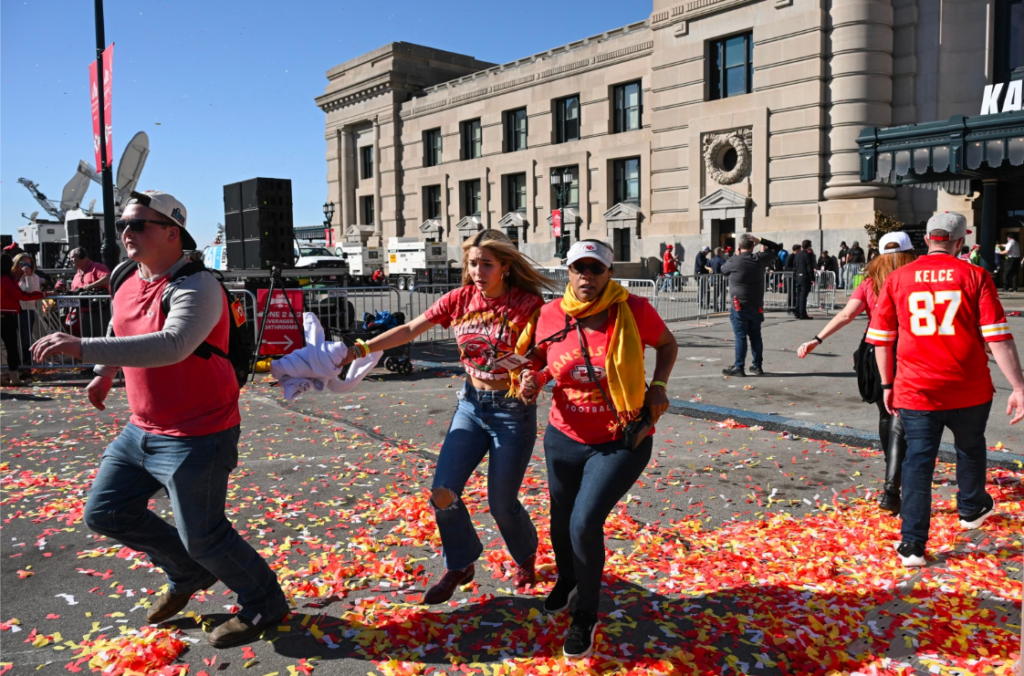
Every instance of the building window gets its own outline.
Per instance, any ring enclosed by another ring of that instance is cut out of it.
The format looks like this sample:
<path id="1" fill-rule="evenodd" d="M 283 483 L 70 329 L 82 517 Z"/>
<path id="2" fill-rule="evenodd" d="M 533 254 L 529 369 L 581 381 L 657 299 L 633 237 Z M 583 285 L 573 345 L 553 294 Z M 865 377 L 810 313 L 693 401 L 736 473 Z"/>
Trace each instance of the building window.
<path id="1" fill-rule="evenodd" d="M 423 198 L 424 202 L 423 206 L 425 219 L 434 219 L 440 217 L 442 208 L 441 189 L 441 185 L 433 185 L 424 187 Z"/>
<path id="2" fill-rule="evenodd" d="M 579 94 L 555 100 L 554 109 L 554 143 L 562 143 L 580 139 L 580 115 Z"/>
<path id="3" fill-rule="evenodd" d="M 506 197 L 507 211 L 526 211 L 527 188 L 526 174 L 524 173 L 505 175 L 505 193 Z"/>
<path id="4" fill-rule="evenodd" d="M 360 210 L 363 225 L 375 225 L 374 202 L 374 196 L 369 195 L 360 197 Z"/>
<path id="5" fill-rule="evenodd" d="M 753 46 L 752 33 L 748 32 L 719 40 L 709 42 L 708 60 L 709 64 L 709 100 L 714 100 L 751 93 L 753 76 Z"/>
<path id="6" fill-rule="evenodd" d="M 552 180 L 553 198 L 552 202 L 556 209 L 579 206 L 579 184 L 578 165 L 553 168 L 551 172 L 553 177 L 558 177 L 559 181 L 557 184 Z M 562 186 L 568 185 L 567 189 Z"/>
<path id="7" fill-rule="evenodd" d="M 640 81 L 615 86 L 613 90 L 614 120 L 613 132 L 618 133 L 640 129 L 642 125 L 642 104 L 641 99 L 642 93 Z"/>
<path id="8" fill-rule="evenodd" d="M 995 77 L 993 81 L 997 83 L 1020 79 L 1024 79 L 1024 0 L 1001 0 L 996 6 L 996 42 L 994 72 Z"/>
<path id="9" fill-rule="evenodd" d="M 504 152 L 512 152 L 527 149 L 527 108 L 522 108 L 517 110 L 507 111 L 503 114 L 504 132 Z"/>
<path id="10" fill-rule="evenodd" d="M 369 179 L 373 177 L 373 146 L 365 146 L 360 149 L 361 179 Z"/>
<path id="11" fill-rule="evenodd" d="M 460 182 L 462 204 L 463 216 L 480 216 L 481 192 L 481 183 L 480 179 L 475 179 Z"/>
<path id="12" fill-rule="evenodd" d="M 441 131 L 439 128 L 425 131 L 423 135 L 424 151 L 424 166 L 428 167 L 437 166 L 442 163 L 442 138 Z"/>
<path id="13" fill-rule="evenodd" d="M 613 174 L 614 186 L 614 199 L 615 203 L 627 202 L 637 206 L 640 206 L 640 158 L 614 160 Z"/>
<path id="14" fill-rule="evenodd" d="M 482 156 L 482 129 L 480 119 L 476 119 L 462 122 L 460 126 L 461 130 L 462 152 L 462 159 L 465 160 L 479 158 Z"/>

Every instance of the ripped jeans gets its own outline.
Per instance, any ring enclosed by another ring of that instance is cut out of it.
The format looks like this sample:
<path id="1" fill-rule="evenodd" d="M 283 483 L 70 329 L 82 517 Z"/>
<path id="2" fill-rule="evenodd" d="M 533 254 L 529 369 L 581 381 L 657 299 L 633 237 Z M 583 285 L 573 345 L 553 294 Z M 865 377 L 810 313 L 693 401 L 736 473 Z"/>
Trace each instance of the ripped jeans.
<path id="1" fill-rule="evenodd" d="M 458 395 L 460 400 L 441 449 L 433 482 L 433 489 L 446 488 L 457 497 L 450 505 L 442 509 L 434 504 L 434 511 L 442 542 L 445 567 L 449 570 L 461 570 L 476 562 L 484 549 L 462 497 L 465 486 L 481 461 L 489 454 L 487 495 L 489 508 L 514 561 L 520 565 L 536 552 L 539 537 L 529 515 L 517 497 L 533 450 L 537 434 L 536 405 L 528 406 L 517 399 L 506 398 L 506 391 L 479 391 L 467 381 Z"/>

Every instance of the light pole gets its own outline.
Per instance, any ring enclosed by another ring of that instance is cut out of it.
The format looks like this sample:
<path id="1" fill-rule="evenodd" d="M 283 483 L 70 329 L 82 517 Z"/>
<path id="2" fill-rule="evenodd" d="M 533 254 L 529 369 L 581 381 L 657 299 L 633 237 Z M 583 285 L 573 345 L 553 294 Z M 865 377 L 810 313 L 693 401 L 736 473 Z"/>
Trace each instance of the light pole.
<path id="1" fill-rule="evenodd" d="M 556 197 L 559 204 L 559 212 L 562 230 L 556 240 L 555 256 L 559 258 L 565 257 L 568 253 L 564 249 L 564 232 L 567 225 L 565 218 L 565 206 L 569 200 L 572 184 L 572 178 L 570 170 L 557 170 L 553 170 L 550 178 L 552 187 L 556 194 Z"/>
<path id="2" fill-rule="evenodd" d="M 106 125 L 104 105 L 104 81 L 103 54 L 105 47 L 103 8 L 103 0 L 94 0 L 95 18 L 98 103 L 98 110 L 100 134 L 99 144 L 100 150 L 104 222 L 103 227 L 103 239 L 100 253 L 104 264 L 112 271 L 119 263 L 120 253 L 114 226 L 114 206 L 112 169 L 108 162 L 106 147 Z"/>
<path id="3" fill-rule="evenodd" d="M 335 211 L 335 206 L 333 202 L 325 202 L 323 206 L 325 233 L 325 238 L 334 245 L 333 238 L 327 235 L 327 231 L 331 226 L 331 225 Z"/>

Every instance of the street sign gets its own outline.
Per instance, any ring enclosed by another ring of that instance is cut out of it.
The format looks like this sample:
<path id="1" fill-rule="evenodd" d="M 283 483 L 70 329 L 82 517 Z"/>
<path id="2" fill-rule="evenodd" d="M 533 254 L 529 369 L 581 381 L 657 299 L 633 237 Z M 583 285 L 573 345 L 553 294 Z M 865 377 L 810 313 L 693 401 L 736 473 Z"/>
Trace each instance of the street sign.
<path id="1" fill-rule="evenodd" d="M 112 83 L 112 65 L 113 43 L 102 54 L 103 75 L 104 117 L 104 138 L 106 146 L 107 166 L 111 166 L 113 157 L 111 111 Z M 97 172 L 103 172 L 101 156 L 101 133 L 99 115 L 99 94 L 96 61 L 92 61 L 89 68 L 94 149 L 96 162 Z"/>
<path id="2" fill-rule="evenodd" d="M 266 325 L 259 351 L 259 355 L 280 355 L 287 354 L 302 347 L 302 323 L 303 304 L 302 291 L 298 289 L 275 289 L 274 296 L 266 315 Z M 269 289 L 259 289 L 257 295 L 257 317 L 259 322 L 263 321 Z M 295 313 L 294 320 L 287 301 L 290 300 Z M 284 293 L 289 294 L 286 300 Z M 257 332 L 261 327 L 257 326 Z"/>
<path id="3" fill-rule="evenodd" d="M 81 300 L 78 298 L 72 298 L 62 297 L 56 299 L 58 307 L 65 308 L 77 308 L 81 306 Z"/>
<path id="4" fill-rule="evenodd" d="M 552 210 L 552 228 L 554 237 L 559 239 L 562 235 L 562 210 Z"/>

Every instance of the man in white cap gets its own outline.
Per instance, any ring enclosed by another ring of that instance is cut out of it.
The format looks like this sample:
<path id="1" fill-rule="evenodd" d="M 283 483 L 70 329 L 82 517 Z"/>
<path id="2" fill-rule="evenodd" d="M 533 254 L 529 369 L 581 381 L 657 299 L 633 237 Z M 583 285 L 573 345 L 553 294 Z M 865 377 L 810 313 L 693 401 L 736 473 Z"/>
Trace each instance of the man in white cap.
<path id="1" fill-rule="evenodd" d="M 240 429 L 239 384 L 229 358 L 229 322 L 234 319 L 221 284 L 200 264 L 190 263 L 183 251 L 197 248 L 186 228 L 186 208 L 168 193 L 151 191 L 134 193 L 116 224 L 130 259 L 112 272 L 112 317 L 106 338 L 81 339 L 61 334 L 46 336 L 32 347 L 37 360 L 62 352 L 96 364 L 96 376 L 87 389 L 89 401 L 101 411 L 118 369 L 123 369 L 132 420 L 105 451 L 85 509 L 84 519 L 89 528 L 148 555 L 168 576 L 168 592 L 155 598 L 146 618 L 151 624 L 169 620 L 187 605 L 192 595 L 221 581 L 237 594 L 240 612 L 206 637 L 210 644 L 222 648 L 254 638 L 286 616 L 290 608 L 274 573 L 252 547 L 236 532 L 224 512 L 229 473 L 237 466 Z M 163 488 L 170 498 L 176 522 L 174 527 L 147 508 L 149 499 Z"/>
<path id="2" fill-rule="evenodd" d="M 1012 388 L 1006 408 L 1012 425 L 1024 418 L 1024 383 L 1018 353 L 992 279 L 986 271 L 956 257 L 968 233 L 965 217 L 952 211 L 933 215 L 926 228 L 928 254 L 892 272 L 881 289 L 866 339 L 875 346 L 886 409 L 902 419 L 908 452 L 903 464 L 903 497 L 900 511 L 902 540 L 896 550 L 905 566 L 925 566 L 925 547 L 929 535 L 933 471 L 944 429 L 951 429 L 957 454 L 957 505 L 962 529 L 978 529 L 995 510 L 995 502 L 986 491 L 987 448 L 984 434 L 995 391 L 989 371 L 986 343 Z M 899 367 L 892 381 L 892 350 L 895 342 Z"/>

